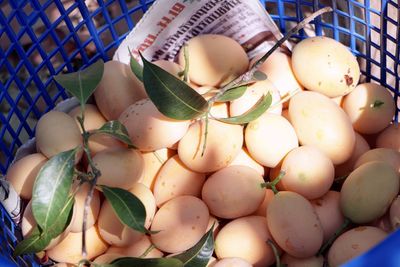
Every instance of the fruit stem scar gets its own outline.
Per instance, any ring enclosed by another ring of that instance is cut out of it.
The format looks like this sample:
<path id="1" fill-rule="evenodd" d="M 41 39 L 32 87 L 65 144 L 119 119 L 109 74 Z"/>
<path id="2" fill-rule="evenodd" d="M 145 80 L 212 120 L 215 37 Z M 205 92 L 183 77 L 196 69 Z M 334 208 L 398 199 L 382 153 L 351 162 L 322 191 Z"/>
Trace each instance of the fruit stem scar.
<path id="1" fill-rule="evenodd" d="M 381 107 L 384 103 L 383 101 L 379 100 L 375 100 L 374 103 L 371 104 L 370 107 L 373 108 Z"/>

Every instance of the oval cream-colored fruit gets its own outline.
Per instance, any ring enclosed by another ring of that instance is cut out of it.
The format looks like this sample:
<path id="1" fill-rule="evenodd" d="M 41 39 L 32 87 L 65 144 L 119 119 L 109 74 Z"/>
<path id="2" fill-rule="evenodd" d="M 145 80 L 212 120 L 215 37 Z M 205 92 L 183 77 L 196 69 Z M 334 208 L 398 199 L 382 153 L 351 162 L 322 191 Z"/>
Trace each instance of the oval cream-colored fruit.
<path id="1" fill-rule="evenodd" d="M 213 265 L 213 267 L 250 267 L 254 266 L 252 265 L 244 259 L 235 257 L 230 257 L 232 258 L 225 258 L 220 260 Z"/>
<path id="2" fill-rule="evenodd" d="M 199 85 L 219 86 L 225 84 L 247 71 L 249 61 L 246 53 L 239 43 L 228 37 L 222 35 L 210 34 L 203 34 L 190 39 L 187 43 L 187 48 L 189 59 L 190 68 L 189 69 L 189 76 L 191 81 Z M 184 52 L 182 48 L 179 54 L 179 63 L 181 66 L 185 66 Z"/>
<path id="3" fill-rule="evenodd" d="M 389 126 L 378 135 L 376 142 L 376 147 L 379 148 L 390 148 L 396 150 L 400 153 L 400 127 L 398 123 L 394 123 Z"/>
<path id="4" fill-rule="evenodd" d="M 397 151 L 389 148 L 376 148 L 366 152 L 359 157 L 354 166 L 354 168 L 357 168 L 362 165 L 368 162 L 377 161 L 382 161 L 388 163 L 396 170 L 400 173 L 400 152 Z"/>
<path id="5" fill-rule="evenodd" d="M 318 217 L 320 221 L 323 230 L 324 242 L 325 242 L 334 235 L 334 234 L 340 227 L 344 223 L 345 219 L 341 211 L 340 204 L 340 193 L 336 191 L 330 191 L 323 196 L 317 199 L 312 200 L 311 202 Z"/>
<path id="6" fill-rule="evenodd" d="M 248 216 L 246 217 L 239 218 L 230 222 L 223 227 L 218 234 L 215 240 L 215 252 L 219 260 L 220 259 L 234 257 L 238 257 L 244 259 L 254 266 L 259 267 L 269 266 L 275 262 L 275 258 L 272 250 L 267 241 L 272 238 L 268 228 L 266 218 L 261 216 Z"/>
<path id="7" fill-rule="evenodd" d="M 182 162 L 176 154 L 166 162 L 159 172 L 156 179 L 153 192 L 156 200 L 157 206 L 159 207 L 169 200 L 175 197 L 183 195 L 190 195 L 200 197 L 201 191 L 206 178 L 204 174 L 195 172 L 187 168 Z"/>
<path id="8" fill-rule="evenodd" d="M 139 257 L 144 254 L 149 247 L 153 245 L 150 240 L 150 238 L 146 235 L 144 235 L 141 239 L 129 245 L 124 247 L 120 247 L 114 246 L 109 247 L 106 253 L 115 254 L 120 254 L 124 256 L 125 257 Z M 153 247 L 149 252 L 148 254 L 143 257 L 146 258 L 159 258 L 163 257 L 163 253 L 159 250 L 157 248 Z"/>
<path id="9" fill-rule="evenodd" d="M 265 194 L 264 200 L 258 208 L 252 215 L 264 216 L 265 218 L 268 206 L 270 202 L 273 198 L 275 194 L 274 193 L 271 189 L 266 189 Z"/>
<path id="10" fill-rule="evenodd" d="M 310 202 L 298 193 L 287 191 L 281 191 L 272 199 L 268 206 L 267 213 L 267 218 L 268 226 L 273 238 L 282 249 L 292 256 L 300 258 L 307 258 L 315 255 L 321 246 L 323 241 L 323 232 L 321 224 Z M 302 221 L 298 219 L 302 217 Z"/>
<path id="11" fill-rule="evenodd" d="M 104 253 L 93 260 L 93 263 L 100 264 L 108 264 L 119 258 L 125 257 L 123 256 L 125 255 L 118 254 Z"/>
<path id="12" fill-rule="evenodd" d="M 272 102 L 271 107 L 265 113 L 271 113 L 275 114 L 280 115 L 282 111 L 282 104 L 272 107 L 274 105 L 278 103 L 281 99 L 279 92 L 272 83 L 268 80 L 262 80 L 264 81 L 259 81 L 252 84 L 248 87 L 243 95 L 239 98 L 230 102 L 230 116 L 238 116 L 243 114 L 248 111 L 260 100 L 263 95 L 271 94 L 272 98 Z"/>
<path id="13" fill-rule="evenodd" d="M 239 153 L 234 159 L 228 166 L 237 166 L 235 165 L 247 166 L 254 169 L 255 170 L 261 175 L 264 176 L 265 172 L 264 167 L 256 161 L 249 155 L 248 151 L 244 146 L 241 151 Z"/>
<path id="14" fill-rule="evenodd" d="M 276 167 L 281 160 L 285 157 L 287 153 L 298 146 L 298 141 L 295 130 L 287 120 L 281 116 L 273 114 L 264 114 L 264 115 L 249 123 L 245 131 L 245 138 L 246 146 L 251 157 L 261 164 L 268 167 L 272 168 Z"/>
<path id="15" fill-rule="evenodd" d="M 82 233 L 74 233 L 70 232 L 58 245 L 48 250 L 47 251 L 47 256 L 53 260 L 59 262 L 71 263 L 75 264 L 79 262 L 82 258 Z M 86 230 L 86 244 L 91 244 L 86 247 L 87 251 L 87 255 L 86 259 L 93 259 L 102 254 L 106 251 L 108 247 L 107 243 L 103 241 L 95 224 L 90 228 Z"/>
<path id="16" fill-rule="evenodd" d="M 397 196 L 397 197 L 392 203 L 390 207 L 390 222 L 393 229 L 395 230 L 399 228 L 400 228 L 400 196 Z"/>
<path id="17" fill-rule="evenodd" d="M 142 82 L 140 82 L 132 72 L 129 66 L 117 61 L 109 61 L 104 64 L 104 71 L 102 79 L 100 83 L 95 90 L 94 95 L 97 106 L 103 115 L 108 120 L 114 120 L 118 119 L 121 113 L 130 105 L 142 99 L 146 98 L 146 94 Z"/>
<path id="18" fill-rule="evenodd" d="M 286 265 L 288 267 L 323 267 L 324 265 L 324 260 L 323 256 L 314 256 L 307 258 L 298 258 L 294 257 L 289 254 L 285 253 L 281 258 L 281 263 Z"/>
<path id="19" fill-rule="evenodd" d="M 292 63 L 293 71 L 298 81 L 307 89 L 321 93 L 329 97 L 334 97 L 349 94 L 356 86 L 360 78 L 360 68 L 356 58 L 346 46 L 335 40 L 327 37 L 319 36 L 305 39 L 297 44 L 293 49 L 292 58 Z"/>
<path id="20" fill-rule="evenodd" d="M 210 210 L 210 213 L 220 218 L 231 219 L 249 215 L 256 211 L 264 199 L 265 193 L 265 189 L 260 186 L 264 181 L 263 177 L 252 168 L 245 166 L 229 166 L 211 175 L 204 184 L 202 191 L 202 198 Z"/>
<path id="21" fill-rule="evenodd" d="M 73 119 L 65 113 L 57 111 L 50 111 L 42 116 L 39 120 L 36 127 L 36 145 L 38 152 L 40 152 L 48 158 L 50 158 L 53 156 L 65 151 L 70 150 L 82 145 L 82 137 L 79 129 L 77 125 Z"/>
<path id="22" fill-rule="evenodd" d="M 340 198 L 340 203 L 341 209 L 345 217 L 358 224 L 370 222 L 380 217 L 386 212 L 394 198 L 398 195 L 399 191 L 400 181 L 398 173 L 394 170 L 390 164 L 380 161 L 374 161 L 363 164 L 352 172 L 346 179 L 341 189 Z M 379 187 L 379 194 L 373 194 L 377 189 Z"/>
<path id="23" fill-rule="evenodd" d="M 204 202 L 197 198 L 192 196 L 179 196 L 165 203 L 157 212 L 151 226 L 151 231 L 160 231 L 151 235 L 151 241 L 156 247 L 162 251 L 170 253 L 177 253 L 188 249 L 195 245 L 202 237 L 206 232 L 209 219 L 209 212 L 207 207 Z"/>
<path id="24" fill-rule="evenodd" d="M 183 68 L 178 64 L 174 62 L 165 60 L 158 60 L 154 62 L 151 62 L 156 65 L 173 75 L 179 78 L 179 73 L 183 71 Z"/>
<path id="25" fill-rule="evenodd" d="M 28 200 L 32 198 L 32 192 L 34 183 L 39 172 L 42 166 L 47 162 L 47 158 L 43 154 L 39 153 L 35 153 L 26 156 L 17 161 L 12 165 L 10 167 L 6 175 L 6 179 L 10 182 L 14 189 L 19 195 L 22 198 Z"/>
<path id="26" fill-rule="evenodd" d="M 119 121 L 126 127 L 134 147 L 135 146 L 142 151 L 153 151 L 171 146 L 182 138 L 185 134 L 190 124 L 190 121 L 181 121 L 168 118 L 159 112 L 154 104 L 148 99 L 144 99 L 133 104 L 126 109 L 120 116 Z"/>
<path id="27" fill-rule="evenodd" d="M 197 172 L 205 173 L 209 172 L 213 172 L 223 168 L 229 165 L 239 153 L 243 144 L 243 130 L 242 126 L 229 124 L 210 119 L 209 119 L 207 141 L 203 156 L 202 152 L 204 141 L 205 124 L 204 120 L 197 121 L 190 126 L 188 131 L 178 144 L 178 155 L 182 162 L 189 168 Z"/>
<path id="28" fill-rule="evenodd" d="M 292 97 L 289 106 L 289 114 L 291 123 L 296 131 L 300 144 L 316 146 L 330 158 L 335 165 L 340 164 L 348 160 L 351 156 L 355 143 L 355 134 L 350 121 L 345 112 L 329 98 L 317 92 L 303 91 Z"/>
<path id="29" fill-rule="evenodd" d="M 105 185 L 111 187 L 117 187 L 122 188 L 127 190 L 131 188 L 135 183 L 140 181 L 144 167 L 143 159 L 141 154 L 136 150 L 132 149 L 118 148 L 114 148 L 116 149 L 111 149 L 100 152 L 93 157 L 93 161 L 97 169 L 100 169 L 101 175 L 98 179 L 97 184 L 101 185 Z"/>
<path id="30" fill-rule="evenodd" d="M 386 88 L 378 84 L 372 83 L 364 83 L 359 85 L 349 94 L 344 98 L 342 106 L 344 111 L 347 113 L 353 125 L 353 128 L 358 132 L 364 134 L 372 134 L 380 132 L 390 124 L 396 111 L 395 103 L 391 94 Z"/>
<path id="31" fill-rule="evenodd" d="M 316 147 L 305 145 L 294 149 L 289 152 L 283 160 L 281 171 L 285 171 L 285 174 L 278 185 L 281 190 L 296 192 L 308 199 L 316 199 L 328 192 L 333 183 L 334 177 L 334 167 L 331 160 Z"/>
<path id="32" fill-rule="evenodd" d="M 349 174 L 350 172 L 354 170 L 354 166 L 359 157 L 365 153 L 369 150 L 370 150 L 370 147 L 368 143 L 363 136 L 362 136 L 356 132 L 355 133 L 356 139 L 354 148 L 351 157 L 345 162 L 339 165 L 335 165 L 335 177 L 342 177 Z"/>
<path id="33" fill-rule="evenodd" d="M 154 217 L 157 208 L 156 205 L 156 200 L 151 190 L 147 187 L 141 183 L 136 183 L 130 188 L 129 192 L 130 192 L 138 198 L 143 204 L 145 208 L 146 212 L 146 216 L 145 227 L 149 228 Z"/>
<path id="34" fill-rule="evenodd" d="M 370 249 L 386 238 L 387 234 L 382 230 L 378 228 L 374 227 L 366 226 L 359 226 L 348 231 L 339 236 L 334 242 L 329 250 L 328 255 L 328 262 L 329 266 L 333 267 L 337 267 L 369 250 Z"/>

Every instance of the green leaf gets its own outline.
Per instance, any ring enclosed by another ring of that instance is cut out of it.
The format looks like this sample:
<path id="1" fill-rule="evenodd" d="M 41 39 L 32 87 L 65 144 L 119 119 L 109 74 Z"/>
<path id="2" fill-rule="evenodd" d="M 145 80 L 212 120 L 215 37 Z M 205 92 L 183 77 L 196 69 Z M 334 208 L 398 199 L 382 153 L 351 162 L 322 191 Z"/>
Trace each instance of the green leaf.
<path id="1" fill-rule="evenodd" d="M 134 58 L 130 50 L 129 49 L 130 57 L 130 65 L 131 69 L 134 74 L 139 80 L 143 82 L 143 68 Z"/>
<path id="2" fill-rule="evenodd" d="M 143 64 L 144 62 L 143 76 L 144 86 L 149 97 L 161 113 L 170 118 L 180 120 L 189 120 L 200 116 L 206 112 L 208 108 L 208 102 L 199 94 L 183 81 L 182 81 L 173 75 L 148 61 L 142 56 Z"/>
<path id="3" fill-rule="evenodd" d="M 128 191 L 120 188 L 108 187 L 101 184 L 101 188 L 106 198 L 109 202 L 122 223 L 133 229 L 143 233 L 147 233 L 149 232 L 144 226 L 146 218 L 146 211 L 144 206 L 142 202 L 134 195 Z"/>
<path id="4" fill-rule="evenodd" d="M 55 221 L 60 216 L 60 212 L 65 206 L 68 201 L 68 197 L 71 187 L 74 173 L 75 157 L 78 148 L 60 153 L 51 158 L 40 170 L 33 186 L 32 201 L 32 210 L 35 220 L 41 229 L 46 232 Z"/>
<path id="5" fill-rule="evenodd" d="M 70 223 L 72 218 L 73 212 L 74 197 L 70 196 L 65 206 L 61 210 L 57 218 L 52 225 L 48 228 L 46 232 L 41 232 L 38 226 L 35 226 L 32 230 L 31 234 L 17 245 L 14 252 L 14 256 L 22 255 L 23 254 L 34 253 L 42 251 L 49 245 L 52 239 L 60 235 L 67 227 Z"/>
<path id="6" fill-rule="evenodd" d="M 253 75 L 252 80 L 258 81 L 262 81 L 267 79 L 268 78 L 266 74 L 265 73 L 258 70 L 256 70 Z"/>
<path id="7" fill-rule="evenodd" d="M 261 97 L 259 101 L 249 110 L 243 114 L 238 116 L 227 118 L 215 118 L 218 120 L 222 122 L 233 124 L 244 124 L 254 120 L 261 116 L 270 106 L 272 102 L 272 97 L 270 93 L 269 92 L 268 94 Z"/>
<path id="8" fill-rule="evenodd" d="M 101 265 L 101 267 L 184 267 L 183 263 L 179 260 L 174 258 L 146 258 L 148 259 L 141 258 L 123 257 L 125 258 L 121 258 L 114 260 L 111 264 Z"/>
<path id="9" fill-rule="evenodd" d="M 212 255 L 214 250 L 214 246 L 213 233 L 214 225 L 202 238 L 195 246 L 184 252 L 179 254 L 172 257 L 182 261 L 185 267 L 206 267 Z"/>
<path id="10" fill-rule="evenodd" d="M 132 147 L 134 147 L 129 136 L 128 132 L 126 128 L 123 124 L 116 120 L 112 121 L 109 121 L 105 123 L 102 127 L 92 132 L 91 134 L 105 134 L 110 135 Z"/>
<path id="11" fill-rule="evenodd" d="M 101 80 L 103 75 L 104 69 L 104 63 L 101 59 L 96 62 L 90 66 L 83 70 L 77 72 L 65 74 L 59 74 L 53 78 L 57 81 L 57 82 L 80 101 L 81 105 L 84 105 L 92 94 Z"/>
<path id="12" fill-rule="evenodd" d="M 248 87 L 247 85 L 241 85 L 243 86 L 233 87 L 233 88 L 226 91 L 219 97 L 215 100 L 218 102 L 227 102 L 232 101 L 241 97 L 246 91 Z"/>

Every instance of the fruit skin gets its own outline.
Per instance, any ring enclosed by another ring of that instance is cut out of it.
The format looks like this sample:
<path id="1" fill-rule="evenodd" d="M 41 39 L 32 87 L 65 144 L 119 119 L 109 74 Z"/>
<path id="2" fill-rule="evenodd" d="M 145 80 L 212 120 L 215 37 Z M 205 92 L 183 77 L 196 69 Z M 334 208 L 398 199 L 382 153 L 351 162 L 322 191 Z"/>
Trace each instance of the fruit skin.
<path id="1" fill-rule="evenodd" d="M 225 258 L 221 260 L 220 260 L 213 265 L 213 267 L 252 267 L 252 265 L 248 262 L 241 258 L 238 258 L 232 257 L 230 258 Z"/>
<path id="2" fill-rule="evenodd" d="M 324 265 L 324 257 L 322 256 L 314 256 L 307 258 L 302 259 L 298 258 L 296 258 L 286 253 L 281 257 L 281 263 L 287 265 L 287 267 L 323 267 Z"/>
<path id="3" fill-rule="evenodd" d="M 370 222 L 380 217 L 386 212 L 394 198 L 398 195 L 400 186 L 398 173 L 388 163 L 380 161 L 372 161 L 364 164 L 357 168 L 348 176 L 343 185 L 341 191 L 340 204 L 343 215 L 355 223 L 361 224 Z M 379 188 L 379 192 L 375 191 Z"/>
<path id="4" fill-rule="evenodd" d="M 387 233 L 380 229 L 375 227 L 367 226 L 360 226 L 344 233 L 337 238 L 334 242 L 329 250 L 328 255 L 328 264 L 332 267 L 336 267 L 363 253 L 367 251 L 387 237 Z"/>
<path id="5" fill-rule="evenodd" d="M 376 142 L 376 146 L 379 148 L 390 148 L 396 150 L 400 153 L 400 128 L 399 124 L 391 124 L 378 135 Z"/>
<path id="6" fill-rule="evenodd" d="M 393 228 L 395 230 L 399 228 L 400 228 L 400 196 L 396 196 L 398 197 L 392 202 L 390 209 L 390 221 L 391 225 Z"/>
<path id="7" fill-rule="evenodd" d="M 389 148 L 376 148 L 366 152 L 359 157 L 354 166 L 354 168 L 357 168 L 364 164 L 368 162 L 375 161 L 383 161 L 389 164 L 396 170 L 400 173 L 400 152 L 397 151 Z"/>
<path id="8" fill-rule="evenodd" d="M 267 216 L 268 227 L 272 236 L 276 242 L 284 251 L 293 256 L 299 258 L 307 258 L 315 255 L 321 247 L 323 240 L 323 232 L 321 224 L 318 217 L 309 201 L 298 193 L 287 191 L 279 191 L 268 205 Z"/>
<path id="9" fill-rule="evenodd" d="M 330 97 L 335 97 L 345 95 L 351 92 L 355 88 L 359 81 L 360 77 L 360 68 L 356 58 L 349 50 L 346 46 L 335 40 L 327 37 L 319 36 L 305 39 L 298 43 L 294 48 L 292 54 L 292 63 L 293 71 L 297 79 L 306 89 L 318 92 Z"/>

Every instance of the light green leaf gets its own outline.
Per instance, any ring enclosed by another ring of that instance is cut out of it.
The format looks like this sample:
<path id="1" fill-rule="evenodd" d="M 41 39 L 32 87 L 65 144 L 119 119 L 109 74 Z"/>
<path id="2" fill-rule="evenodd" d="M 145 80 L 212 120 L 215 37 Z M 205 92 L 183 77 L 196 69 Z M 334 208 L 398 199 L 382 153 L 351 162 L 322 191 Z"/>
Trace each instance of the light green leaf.
<path id="1" fill-rule="evenodd" d="M 149 232 L 144 226 L 146 218 L 146 211 L 144 206 L 142 202 L 134 195 L 128 191 L 120 188 L 108 187 L 109 186 L 100 185 L 101 188 L 106 198 L 109 202 L 122 223 L 133 229 L 143 233 L 147 233 Z"/>
<path id="2" fill-rule="evenodd" d="M 68 201 L 68 197 L 71 187 L 74 173 L 75 157 L 77 149 L 73 149 L 58 154 L 51 158 L 40 170 L 33 186 L 32 201 L 32 210 L 35 220 L 43 232 L 47 232 L 50 227 L 56 220 L 60 216 L 60 212 L 65 206 Z"/>
<path id="3" fill-rule="evenodd" d="M 261 116 L 270 106 L 272 102 L 272 97 L 270 93 L 267 94 L 262 97 L 261 97 L 259 101 L 249 110 L 243 114 L 238 116 L 227 118 L 215 118 L 218 120 L 222 122 L 233 124 L 244 124 L 254 120 Z"/>
<path id="4" fill-rule="evenodd" d="M 241 85 L 243 86 L 233 87 L 233 88 L 226 91 L 219 97 L 216 100 L 216 102 L 227 102 L 232 101 L 239 98 L 245 93 L 248 88 L 248 86 L 246 85 Z"/>
<path id="5" fill-rule="evenodd" d="M 184 252 L 179 254 L 172 257 L 181 260 L 185 267 L 206 267 L 212 255 L 214 250 L 214 246 L 213 233 L 214 225 L 201 239 L 195 246 Z"/>
<path id="6" fill-rule="evenodd" d="M 107 122 L 100 128 L 91 132 L 91 134 L 105 134 L 110 135 L 132 147 L 134 147 L 129 136 L 128 132 L 126 128 L 123 124 L 118 121 L 114 120 L 115 121 L 109 121 Z"/>
<path id="7" fill-rule="evenodd" d="M 143 82 L 143 68 L 134 58 L 130 50 L 129 49 L 130 57 L 130 67 L 133 73 L 139 80 Z"/>
<path id="8" fill-rule="evenodd" d="M 142 56 L 143 64 L 144 62 L 143 76 L 144 86 L 149 97 L 161 113 L 170 118 L 180 120 L 189 120 L 203 115 L 208 110 L 208 102 L 199 94 L 183 81 L 177 78 L 173 75 L 148 61 Z"/>
<path id="9" fill-rule="evenodd" d="M 82 106 L 84 105 L 95 90 L 97 86 L 100 82 L 102 78 L 104 70 L 104 63 L 101 59 L 96 62 L 90 66 L 83 70 L 77 72 L 65 74 L 59 74 L 53 78 L 69 92 L 73 95 L 78 98 Z"/>

